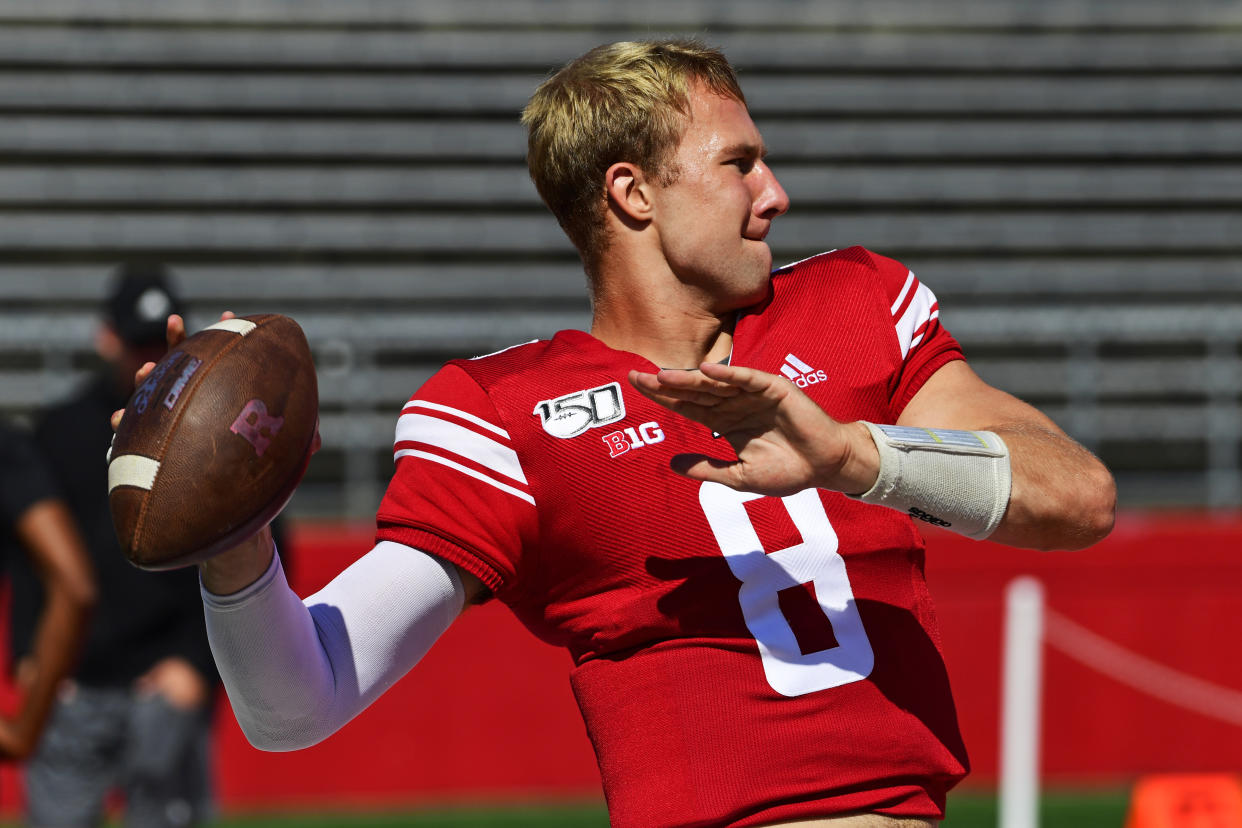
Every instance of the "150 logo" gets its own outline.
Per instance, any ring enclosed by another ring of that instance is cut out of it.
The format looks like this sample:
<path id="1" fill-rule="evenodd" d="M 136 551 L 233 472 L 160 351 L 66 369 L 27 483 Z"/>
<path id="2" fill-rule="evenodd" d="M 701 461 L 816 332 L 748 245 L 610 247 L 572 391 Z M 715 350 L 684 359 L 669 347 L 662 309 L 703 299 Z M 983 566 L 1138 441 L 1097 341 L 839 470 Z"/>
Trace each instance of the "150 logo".
<path id="1" fill-rule="evenodd" d="M 595 388 L 578 391 L 553 399 L 538 402 L 532 413 L 540 416 L 543 428 L 550 435 L 560 438 L 576 437 L 589 429 L 610 424 L 625 419 L 625 410 L 620 384 L 614 382 Z"/>

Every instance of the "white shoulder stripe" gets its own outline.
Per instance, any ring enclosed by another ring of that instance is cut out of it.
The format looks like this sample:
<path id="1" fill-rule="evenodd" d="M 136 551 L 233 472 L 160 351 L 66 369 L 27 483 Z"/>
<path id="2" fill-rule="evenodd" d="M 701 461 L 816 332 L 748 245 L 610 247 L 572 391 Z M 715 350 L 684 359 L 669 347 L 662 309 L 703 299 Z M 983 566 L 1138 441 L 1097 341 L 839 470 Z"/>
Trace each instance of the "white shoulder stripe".
<path id="1" fill-rule="evenodd" d="M 403 411 L 418 407 L 425 408 L 449 414 L 475 424 L 485 429 L 508 439 L 510 435 L 507 431 L 492 424 L 470 413 L 437 403 L 419 400 L 414 400 L 409 402 L 403 407 Z"/>
<path id="2" fill-rule="evenodd" d="M 896 333 L 899 340 L 903 361 L 912 349 L 923 340 L 923 333 L 919 329 L 933 318 L 933 308 L 937 301 L 933 292 L 925 284 L 921 284 L 902 315 L 895 323 Z"/>
<path id="3" fill-rule="evenodd" d="M 470 468 L 443 457 L 414 449 L 400 449 L 395 454 L 395 458 L 406 456 L 415 457 L 437 463 L 454 469 L 460 472 L 519 498 L 535 506 L 535 499 L 528 493 L 499 481 Z"/>
<path id="4" fill-rule="evenodd" d="M 912 271 L 908 271 L 907 278 L 897 298 L 890 309 L 890 314 L 896 314 L 901 307 L 911 287 L 915 280 L 915 277 Z"/>
<path id="5" fill-rule="evenodd" d="M 396 442 L 418 442 L 428 444 L 457 455 L 521 483 L 527 483 L 516 452 L 504 444 L 457 424 L 431 416 L 407 412 L 399 418 L 396 430 Z"/>

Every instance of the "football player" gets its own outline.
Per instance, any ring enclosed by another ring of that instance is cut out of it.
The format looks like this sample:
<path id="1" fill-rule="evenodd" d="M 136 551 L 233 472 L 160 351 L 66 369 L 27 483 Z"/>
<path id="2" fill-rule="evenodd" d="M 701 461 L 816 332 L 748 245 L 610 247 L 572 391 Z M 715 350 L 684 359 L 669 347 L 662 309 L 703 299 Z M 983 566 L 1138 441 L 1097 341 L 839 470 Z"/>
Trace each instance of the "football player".
<path id="1" fill-rule="evenodd" d="M 1114 485 L 1106 469 L 1037 410 L 979 380 L 940 321 L 935 294 L 902 264 L 853 246 L 773 270 L 765 235 L 789 205 L 730 65 L 720 53 L 696 42 L 673 40 L 602 45 L 567 65 L 538 88 L 522 116 L 529 133 L 528 167 L 540 193 L 580 253 L 593 297 L 593 326 L 483 357 L 451 361 L 414 394 L 396 422 L 395 474 L 378 512 L 377 546 L 316 595 L 300 601 L 288 588 L 266 531 L 201 566 L 212 647 L 238 718 L 252 743 L 275 750 L 317 743 L 341 726 L 411 668 L 466 606 L 496 597 L 541 639 L 567 647 L 574 659 L 573 688 L 596 752 L 612 821 L 616 826 L 727 825 L 929 826 L 943 817 L 946 793 L 968 770 L 926 586 L 917 520 L 1022 547 L 1082 548 L 1105 536 L 1113 523 Z"/>

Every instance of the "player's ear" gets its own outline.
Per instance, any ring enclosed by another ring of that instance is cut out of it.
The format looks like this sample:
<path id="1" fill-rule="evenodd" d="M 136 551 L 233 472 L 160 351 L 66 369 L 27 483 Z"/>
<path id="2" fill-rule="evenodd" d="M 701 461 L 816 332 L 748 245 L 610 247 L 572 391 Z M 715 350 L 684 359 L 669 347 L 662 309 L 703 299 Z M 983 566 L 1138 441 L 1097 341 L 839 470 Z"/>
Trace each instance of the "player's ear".
<path id="1" fill-rule="evenodd" d="M 629 162 L 618 162 L 610 166 L 605 173 L 605 189 L 610 202 L 619 210 L 632 220 L 642 222 L 651 219 L 653 206 L 650 196 L 651 184 L 638 166 Z"/>

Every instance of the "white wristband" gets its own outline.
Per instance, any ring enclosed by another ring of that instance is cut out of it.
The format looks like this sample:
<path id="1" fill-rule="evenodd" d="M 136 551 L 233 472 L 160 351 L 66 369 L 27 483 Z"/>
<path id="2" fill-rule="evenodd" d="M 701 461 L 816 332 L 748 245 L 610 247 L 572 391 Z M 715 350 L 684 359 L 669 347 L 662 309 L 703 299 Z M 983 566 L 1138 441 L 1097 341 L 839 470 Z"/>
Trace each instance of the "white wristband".
<path id="1" fill-rule="evenodd" d="M 993 432 L 916 428 L 892 425 L 878 425 L 864 421 L 879 451 L 880 469 L 875 486 L 855 499 L 896 509 L 918 519 L 976 539 L 987 538 L 1001 522 L 1009 501 L 1012 480 L 1009 452 L 1003 440 Z"/>

